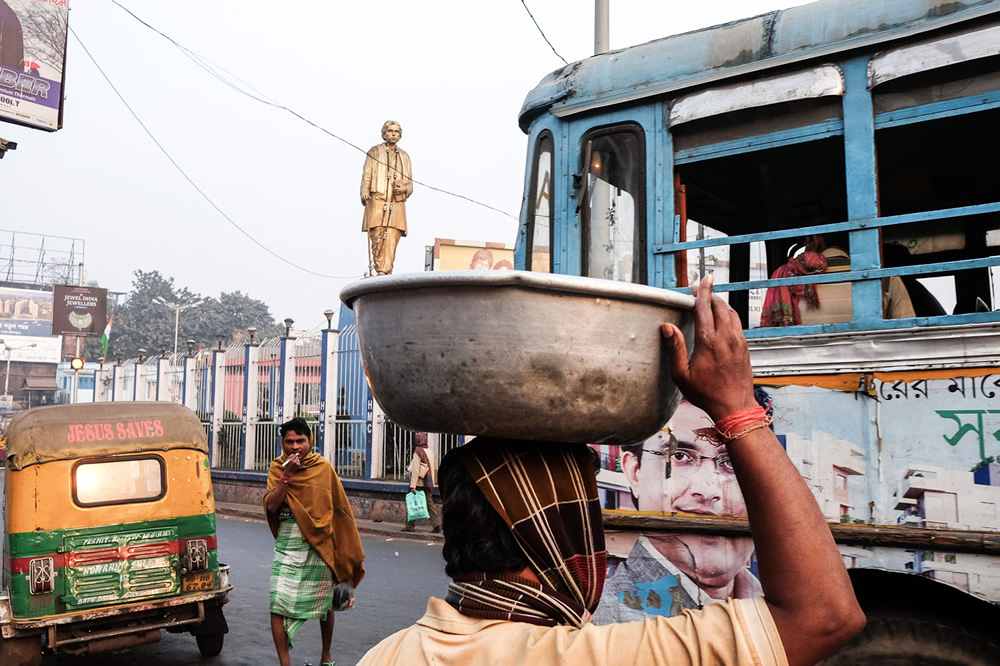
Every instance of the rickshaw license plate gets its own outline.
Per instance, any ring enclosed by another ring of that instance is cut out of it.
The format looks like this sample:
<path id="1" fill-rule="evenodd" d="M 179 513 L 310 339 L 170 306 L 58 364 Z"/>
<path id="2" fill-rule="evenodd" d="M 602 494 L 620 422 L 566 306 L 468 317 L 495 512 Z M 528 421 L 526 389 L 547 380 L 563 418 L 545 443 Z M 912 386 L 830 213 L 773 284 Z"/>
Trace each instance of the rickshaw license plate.
<path id="1" fill-rule="evenodd" d="M 215 589 L 215 575 L 211 572 L 205 572 L 203 573 L 191 574 L 183 576 L 183 592 L 202 591 L 207 591 Z"/>

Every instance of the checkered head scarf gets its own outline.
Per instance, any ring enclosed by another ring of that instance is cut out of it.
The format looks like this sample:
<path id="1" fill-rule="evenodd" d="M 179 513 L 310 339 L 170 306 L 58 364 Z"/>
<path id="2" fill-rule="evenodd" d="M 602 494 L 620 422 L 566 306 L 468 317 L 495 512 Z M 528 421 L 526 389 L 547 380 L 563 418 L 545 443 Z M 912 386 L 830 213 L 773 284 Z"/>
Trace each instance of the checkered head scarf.
<path id="1" fill-rule="evenodd" d="M 457 574 L 449 588 L 448 601 L 465 615 L 487 619 L 504 619 L 548 626 L 561 624 L 579 627 L 588 622 L 600 599 L 606 575 L 606 549 L 593 455 L 586 445 L 545 442 L 523 442 L 480 437 L 455 451 L 479 489 L 509 527 L 541 585 L 512 574 Z"/>

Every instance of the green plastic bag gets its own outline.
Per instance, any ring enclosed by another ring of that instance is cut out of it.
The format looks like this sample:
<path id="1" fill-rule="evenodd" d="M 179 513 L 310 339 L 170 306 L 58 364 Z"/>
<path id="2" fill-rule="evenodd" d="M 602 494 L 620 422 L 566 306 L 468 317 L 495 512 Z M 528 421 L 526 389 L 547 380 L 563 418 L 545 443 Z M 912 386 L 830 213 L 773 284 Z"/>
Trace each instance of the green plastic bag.
<path id="1" fill-rule="evenodd" d="M 407 515 L 407 521 L 412 521 L 429 518 L 426 501 L 426 496 L 424 492 L 411 492 L 406 495 Z"/>

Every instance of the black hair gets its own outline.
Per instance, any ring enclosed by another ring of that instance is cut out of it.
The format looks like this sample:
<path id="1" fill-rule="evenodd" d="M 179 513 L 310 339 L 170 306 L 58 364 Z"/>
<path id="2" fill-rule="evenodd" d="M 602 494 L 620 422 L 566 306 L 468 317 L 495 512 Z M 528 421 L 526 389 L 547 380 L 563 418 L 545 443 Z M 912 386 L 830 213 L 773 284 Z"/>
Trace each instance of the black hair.
<path id="1" fill-rule="evenodd" d="M 488 574 L 517 573 L 529 566 L 528 561 L 508 526 L 482 493 L 460 459 L 456 449 L 448 453 L 441 462 L 438 472 L 438 481 L 442 496 L 442 525 L 445 539 L 443 553 L 446 563 L 445 573 L 451 577 L 460 574 L 483 572 Z"/>
<path id="2" fill-rule="evenodd" d="M 310 427 L 303 417 L 295 417 L 279 426 L 279 435 L 282 440 L 290 431 L 300 435 L 304 435 L 312 440 L 312 432 Z"/>

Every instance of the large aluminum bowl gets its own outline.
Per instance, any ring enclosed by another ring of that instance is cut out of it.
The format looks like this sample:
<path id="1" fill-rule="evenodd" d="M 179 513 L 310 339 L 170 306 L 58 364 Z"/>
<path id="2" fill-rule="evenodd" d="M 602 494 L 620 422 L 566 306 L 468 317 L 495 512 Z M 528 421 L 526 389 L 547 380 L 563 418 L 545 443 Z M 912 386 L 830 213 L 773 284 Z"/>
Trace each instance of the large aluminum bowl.
<path id="1" fill-rule="evenodd" d="M 514 271 L 477 271 L 471 270 L 385 276 L 365 279 L 346 286 L 339 296 L 355 313 L 362 361 L 375 398 L 391 421 L 413 430 L 534 440 L 618 444 L 638 441 L 658 431 L 675 410 L 680 394 L 671 379 L 659 326 L 666 321 L 677 324 L 691 343 L 694 298 L 656 288 L 589 278 Z"/>

